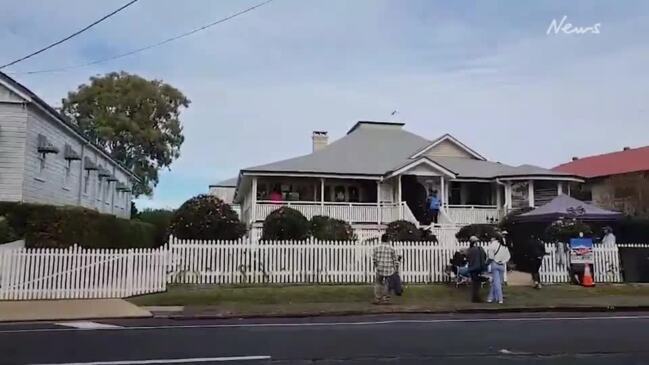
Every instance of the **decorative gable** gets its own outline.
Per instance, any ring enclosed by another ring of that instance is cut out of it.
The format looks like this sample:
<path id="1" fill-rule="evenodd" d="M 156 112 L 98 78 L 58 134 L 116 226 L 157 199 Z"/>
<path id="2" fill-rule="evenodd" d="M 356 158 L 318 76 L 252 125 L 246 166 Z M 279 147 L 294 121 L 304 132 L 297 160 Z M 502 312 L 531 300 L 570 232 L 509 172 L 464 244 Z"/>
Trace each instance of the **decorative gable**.
<path id="1" fill-rule="evenodd" d="M 432 143 L 412 156 L 411 157 L 412 159 L 424 156 L 432 158 L 437 157 L 451 157 L 472 159 L 483 160 L 487 160 L 482 156 L 449 134 L 447 134 L 432 142 Z"/>
<path id="2" fill-rule="evenodd" d="M 448 140 L 444 140 L 430 149 L 426 152 L 425 156 L 432 157 L 449 157 L 470 158 L 474 159 L 475 157 L 460 147 L 456 144 Z"/>

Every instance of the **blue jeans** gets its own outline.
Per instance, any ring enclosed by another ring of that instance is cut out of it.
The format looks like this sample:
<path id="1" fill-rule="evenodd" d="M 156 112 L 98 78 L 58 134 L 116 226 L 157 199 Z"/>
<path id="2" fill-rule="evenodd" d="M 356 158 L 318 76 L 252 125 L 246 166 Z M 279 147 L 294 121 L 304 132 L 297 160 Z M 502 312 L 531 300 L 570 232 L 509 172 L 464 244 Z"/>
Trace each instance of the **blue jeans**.
<path id="1" fill-rule="evenodd" d="M 491 285 L 488 297 L 488 301 L 496 301 L 500 302 L 503 301 L 503 296 L 502 285 L 504 277 L 505 265 L 492 262 L 491 267 L 492 278 Z"/>

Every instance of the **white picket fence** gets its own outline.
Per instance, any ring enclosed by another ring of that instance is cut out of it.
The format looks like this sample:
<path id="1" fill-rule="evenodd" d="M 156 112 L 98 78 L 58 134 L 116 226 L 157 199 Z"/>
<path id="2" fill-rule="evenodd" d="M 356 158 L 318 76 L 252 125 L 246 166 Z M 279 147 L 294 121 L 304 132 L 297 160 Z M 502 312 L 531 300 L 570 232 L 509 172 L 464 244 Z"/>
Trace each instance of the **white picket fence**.
<path id="1" fill-rule="evenodd" d="M 169 246 L 170 258 L 168 279 L 170 283 L 210 284 L 271 283 L 293 284 L 300 283 L 371 283 L 374 278 L 374 270 L 372 262 L 372 253 L 375 243 L 317 241 L 313 240 L 303 241 L 212 241 L 212 242 L 172 239 Z M 394 242 L 398 254 L 402 256 L 401 276 L 404 281 L 411 283 L 425 283 L 444 282 L 449 280 L 446 270 L 452 256 L 457 250 L 468 247 L 468 243 L 464 242 L 447 245 L 424 242 Z M 616 246 L 596 246 L 594 250 L 595 264 L 595 280 L 599 282 L 621 282 L 619 256 Z M 546 283 L 561 283 L 570 282 L 566 265 L 560 265 L 554 245 L 546 243 L 546 250 L 549 254 L 545 257 L 541 270 L 542 281 Z"/>
<path id="2" fill-rule="evenodd" d="M 371 253 L 377 242 L 330 242 L 310 240 L 304 242 L 288 241 L 261 241 L 244 239 L 237 241 L 181 241 L 172 237 L 169 245 L 158 249 L 84 249 L 77 247 L 66 249 L 10 249 L 0 251 L 0 300 L 95 298 L 119 298 L 142 294 L 164 291 L 167 283 L 208 284 L 252 284 L 267 283 L 290 284 L 315 283 L 337 284 L 352 283 L 370 283 L 375 279 Z M 435 283 L 449 281 L 446 269 L 453 254 L 459 249 L 469 247 L 467 242 L 448 241 L 444 244 L 428 242 L 394 242 L 397 253 L 402 257 L 401 274 L 404 281 L 410 283 Z M 595 282 L 621 282 L 618 247 L 595 245 L 594 252 Z M 569 281 L 567 266 L 560 265 L 554 245 L 546 244 L 547 254 L 541 268 L 542 281 L 546 283 L 564 283 Z M 648 247 L 642 244 L 623 247 Z"/>
<path id="3" fill-rule="evenodd" d="M 84 298 L 117 298 L 162 291 L 166 290 L 166 249 L 128 249 L 124 250 L 108 249 L 83 249 L 76 246 L 67 249 L 21 249 L 0 251 L 0 300 L 59 299 Z"/>

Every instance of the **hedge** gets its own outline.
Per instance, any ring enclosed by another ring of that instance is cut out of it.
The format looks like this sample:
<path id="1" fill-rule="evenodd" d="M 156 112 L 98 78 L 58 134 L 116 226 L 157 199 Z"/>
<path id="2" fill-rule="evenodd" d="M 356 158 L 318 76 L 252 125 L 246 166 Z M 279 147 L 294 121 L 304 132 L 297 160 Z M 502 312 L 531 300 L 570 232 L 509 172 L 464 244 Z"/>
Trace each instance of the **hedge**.
<path id="1" fill-rule="evenodd" d="M 12 228 L 5 217 L 0 216 L 0 244 L 13 241 L 16 239 L 16 236 L 13 229 Z"/>
<path id="2" fill-rule="evenodd" d="M 78 207 L 61 207 L 46 205 L 22 203 L 12 203 L 2 202 L 0 206 L 0 215 L 4 215 L 18 237 L 24 237 L 28 248 L 65 248 L 76 244 L 82 247 L 91 248 L 147 248 L 156 246 L 155 236 L 156 232 L 155 226 L 143 222 L 118 218 L 112 215 L 102 214 L 92 210 Z"/>
<path id="3" fill-rule="evenodd" d="M 174 212 L 173 210 L 159 209 L 145 209 L 130 218 L 136 220 L 154 225 L 156 229 L 155 241 L 158 246 L 167 243 L 170 232 L 170 223 Z"/>

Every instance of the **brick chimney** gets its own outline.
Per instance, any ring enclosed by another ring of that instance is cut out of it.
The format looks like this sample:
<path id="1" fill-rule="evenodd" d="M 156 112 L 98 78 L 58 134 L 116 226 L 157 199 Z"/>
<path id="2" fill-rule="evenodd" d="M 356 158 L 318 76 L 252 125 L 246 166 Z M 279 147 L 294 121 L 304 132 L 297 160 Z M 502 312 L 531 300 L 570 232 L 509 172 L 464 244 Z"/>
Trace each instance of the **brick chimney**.
<path id="1" fill-rule="evenodd" d="M 328 132 L 326 131 L 313 131 L 312 136 L 312 151 L 315 152 L 320 150 L 327 146 L 328 142 Z"/>

